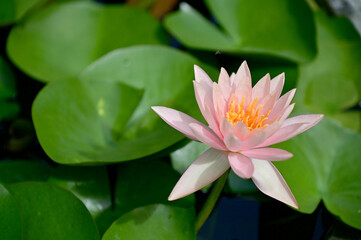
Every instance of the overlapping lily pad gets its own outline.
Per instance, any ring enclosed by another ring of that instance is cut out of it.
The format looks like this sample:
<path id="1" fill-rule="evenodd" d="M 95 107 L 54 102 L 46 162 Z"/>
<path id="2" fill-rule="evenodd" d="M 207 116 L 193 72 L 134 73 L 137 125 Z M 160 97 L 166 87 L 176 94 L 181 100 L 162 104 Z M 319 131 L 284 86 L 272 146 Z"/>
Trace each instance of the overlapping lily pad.
<path id="1" fill-rule="evenodd" d="M 186 240 L 190 240 L 195 239 L 194 216 L 194 210 L 191 208 L 184 208 L 160 204 L 155 204 L 135 209 L 125 214 L 112 224 L 112 225 L 104 235 L 102 239 L 104 240 L 123 239 L 136 240 L 141 239 L 156 240 L 163 239 Z"/>
<path id="2" fill-rule="evenodd" d="M 54 82 L 45 87 L 37 97 L 34 103 L 32 114 L 37 135 L 42 146 L 47 154 L 55 161 L 60 163 L 75 164 L 85 163 L 95 164 L 126 161 L 143 157 L 159 152 L 181 140 L 183 136 L 163 122 L 151 109 L 152 105 L 170 106 L 193 115 L 194 111 L 199 114 L 194 96 L 192 83 L 193 75 L 193 64 L 200 64 L 198 60 L 179 51 L 164 47 L 148 46 L 137 46 L 114 51 L 89 66 L 82 75 L 82 81 L 75 80 Z"/>
<path id="3" fill-rule="evenodd" d="M 316 58 L 311 62 L 300 66 L 300 75 L 297 87 L 298 91 L 294 100 L 301 106 L 307 105 L 308 109 L 314 112 L 323 113 L 341 122 L 343 125 L 356 130 L 360 130 L 360 113 L 356 111 L 347 111 L 355 105 L 361 100 L 361 88 L 359 83 L 361 74 L 360 61 L 361 63 L 361 40 L 354 28 L 348 20 L 344 18 L 330 18 L 321 12 L 316 13 L 318 47 L 319 50 Z M 297 108 L 302 111 L 301 108 Z"/>
<path id="4" fill-rule="evenodd" d="M 38 5 L 42 4 L 46 2 L 46 0 L 7 0 L 5 1 L 0 1 L 0 25 L 5 25 L 10 24 L 20 19 L 29 11 Z"/>
<path id="5" fill-rule="evenodd" d="M 40 10 L 33 14 L 25 21 L 15 26 L 10 33 L 7 44 L 7 49 L 9 56 L 16 65 L 26 73 L 39 80 L 47 82 L 52 81 L 76 78 L 81 71 L 89 64 L 93 61 L 111 50 L 122 47 L 139 44 L 160 44 L 168 42 L 167 36 L 160 26 L 159 22 L 147 13 L 141 10 L 118 5 L 103 5 L 92 2 L 69 2 L 71 3 L 53 4 Z"/>
<path id="6" fill-rule="evenodd" d="M 22 240 L 21 233 L 21 218 L 18 206 L 15 200 L 4 186 L 0 184 L 0 210 L 1 214 L 0 223 L 0 239 L 5 240 Z"/>
<path id="7" fill-rule="evenodd" d="M 264 0 L 260 1 L 218 0 L 207 0 L 206 3 L 214 17 L 220 25 L 220 27 L 216 26 L 191 7 L 189 5 L 183 4 L 178 12 L 170 14 L 165 20 L 165 26 L 175 37 L 185 45 L 192 48 L 198 49 L 218 51 L 224 51 L 229 53 L 259 55 L 269 55 L 283 58 L 297 62 L 304 62 L 313 58 L 316 52 L 314 24 L 312 12 L 305 1 L 301 0 L 280 0 L 272 1 Z"/>
<path id="8" fill-rule="evenodd" d="M 25 160 L 13 160 L 15 161 L 4 162 L 0 162 L 0 184 L 9 184 L 32 181 L 50 182 L 70 191 L 82 201 L 97 223 L 98 227 L 105 225 L 109 219 L 99 216 L 104 212 L 111 208 L 111 196 L 110 191 L 109 178 L 105 167 L 78 167 L 64 166 L 52 167 L 40 162 Z M 100 231 L 104 232 L 106 229 L 101 228 Z"/>
<path id="9" fill-rule="evenodd" d="M 314 211 L 321 200 L 325 203 L 327 209 L 332 213 L 340 217 L 343 221 L 352 226 L 361 229 L 361 216 L 360 212 L 361 192 L 361 177 L 360 179 L 361 165 L 360 159 L 361 151 L 361 136 L 357 133 L 342 127 L 337 123 L 326 118 L 321 121 L 317 126 L 300 135 L 276 146 L 294 154 L 293 158 L 287 161 L 276 163 L 277 168 L 280 170 L 293 192 L 300 206 L 300 212 L 310 213 Z"/>
<path id="10" fill-rule="evenodd" d="M 95 240 L 100 239 L 95 223 L 87 210 L 81 201 L 68 191 L 53 184 L 33 182 L 26 182 L 7 185 L 8 190 L 19 206 L 22 220 L 22 239 L 27 240 L 46 240 L 50 239 L 57 240 L 74 239 L 83 240 Z"/>

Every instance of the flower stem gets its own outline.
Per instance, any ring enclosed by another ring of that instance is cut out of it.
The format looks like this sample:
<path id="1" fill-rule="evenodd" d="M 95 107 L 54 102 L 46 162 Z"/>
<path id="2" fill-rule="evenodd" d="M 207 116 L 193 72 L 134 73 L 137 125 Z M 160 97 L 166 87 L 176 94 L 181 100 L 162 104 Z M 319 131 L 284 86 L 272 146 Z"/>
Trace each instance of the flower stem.
<path id="1" fill-rule="evenodd" d="M 195 224 L 196 232 L 198 232 L 205 222 L 211 213 L 214 207 L 217 202 L 225 184 L 230 170 L 227 170 L 216 182 L 211 191 L 207 199 L 198 215 L 197 219 Z"/>

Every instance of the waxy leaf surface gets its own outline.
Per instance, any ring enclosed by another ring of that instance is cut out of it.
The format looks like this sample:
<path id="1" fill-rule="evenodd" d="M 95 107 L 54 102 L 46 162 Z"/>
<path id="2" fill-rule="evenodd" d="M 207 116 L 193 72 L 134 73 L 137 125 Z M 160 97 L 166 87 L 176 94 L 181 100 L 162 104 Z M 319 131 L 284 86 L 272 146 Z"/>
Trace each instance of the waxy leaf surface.
<path id="1" fill-rule="evenodd" d="M 144 239 L 151 240 L 167 239 L 182 240 L 189 240 L 196 239 L 195 236 L 194 222 L 195 220 L 193 208 L 185 208 L 160 204 L 155 204 L 135 209 L 125 214 L 112 224 L 101 240 L 125 239 L 132 240 Z"/>
<path id="2" fill-rule="evenodd" d="M 33 14 L 23 22 L 17 25 L 12 29 L 7 42 L 7 51 L 9 56 L 16 65 L 23 71 L 29 75 L 41 81 L 46 82 L 76 78 L 81 71 L 89 64 L 106 53 L 114 49 L 139 44 L 166 44 L 168 40 L 159 23 L 149 14 L 138 9 L 125 7 L 120 5 L 104 5 L 92 2 L 69 2 L 71 3 L 53 4 L 40 10 Z"/>
<path id="3" fill-rule="evenodd" d="M 286 59 L 297 62 L 303 62 L 308 61 L 313 58 L 316 52 L 313 16 L 312 12 L 305 1 L 299 0 L 277 0 L 273 1 L 263 0 L 258 1 L 234 0 L 207 0 L 206 3 L 220 27 L 216 26 L 187 4 L 182 4 L 180 10 L 167 16 L 165 20 L 165 26 L 178 40 L 186 46 L 197 49 L 217 51 L 240 54 L 261 55 L 269 55 Z"/>

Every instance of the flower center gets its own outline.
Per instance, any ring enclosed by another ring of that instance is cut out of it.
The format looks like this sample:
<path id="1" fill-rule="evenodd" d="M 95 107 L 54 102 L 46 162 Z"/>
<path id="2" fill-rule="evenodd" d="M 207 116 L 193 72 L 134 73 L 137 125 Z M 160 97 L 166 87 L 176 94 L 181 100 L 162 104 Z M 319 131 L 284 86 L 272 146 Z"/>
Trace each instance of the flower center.
<path id="1" fill-rule="evenodd" d="M 249 130 L 252 130 L 257 128 L 269 126 L 268 125 L 263 123 L 267 120 L 271 110 L 265 115 L 259 115 L 260 110 L 262 109 L 263 105 L 261 105 L 257 107 L 258 99 L 258 98 L 254 99 L 248 106 L 246 110 L 243 109 L 245 100 L 245 96 L 244 95 L 241 104 L 238 104 L 237 98 L 234 93 L 233 93 L 229 101 L 228 106 L 228 110 L 226 113 L 226 119 L 233 125 L 240 121 L 241 121 L 247 126 Z"/>

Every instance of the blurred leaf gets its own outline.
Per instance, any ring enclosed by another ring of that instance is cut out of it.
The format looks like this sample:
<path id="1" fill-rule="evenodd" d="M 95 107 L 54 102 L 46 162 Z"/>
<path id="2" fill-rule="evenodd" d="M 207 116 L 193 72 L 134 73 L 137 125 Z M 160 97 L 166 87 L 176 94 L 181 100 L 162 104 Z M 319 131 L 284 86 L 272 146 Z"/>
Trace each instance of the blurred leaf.
<path id="1" fill-rule="evenodd" d="M 203 143 L 195 141 L 192 141 L 188 143 L 188 144 L 181 148 L 171 153 L 170 157 L 173 168 L 180 173 L 183 174 L 188 167 L 203 153 L 210 148 L 209 146 Z"/>
<path id="2" fill-rule="evenodd" d="M 121 150 L 115 155 L 110 151 L 117 146 L 117 141 L 128 120 L 139 102 L 142 95 L 141 91 L 135 89 L 122 84 L 105 82 L 92 82 L 94 81 L 83 82 L 76 80 L 70 81 L 61 81 L 48 84 L 38 95 L 34 102 L 32 112 L 33 119 L 37 135 L 41 145 L 47 154 L 55 161 L 61 163 L 73 164 L 86 163 L 100 163 L 120 161 L 119 156 L 124 154 Z M 125 151 L 128 148 L 124 146 Z"/>
<path id="3" fill-rule="evenodd" d="M 7 119 L 16 116 L 20 110 L 18 104 L 14 102 L 11 102 L 12 98 L 14 98 L 16 94 L 15 78 L 13 73 L 10 67 L 3 57 L 1 55 L 0 57 L 0 110 L 1 108 L 0 115 L 0 121 L 4 119 Z"/>
<path id="4" fill-rule="evenodd" d="M 46 2 L 46 0 L 2 0 L 4 1 L 0 1 L 0 26 L 10 24 L 20 19 L 30 10 L 36 6 Z"/>
<path id="5" fill-rule="evenodd" d="M 27 240 L 46 240 L 50 239 L 55 240 L 65 240 L 72 239 L 83 240 L 100 239 L 99 235 L 94 222 L 90 214 L 85 207 L 82 202 L 69 192 L 55 185 L 46 183 L 30 182 L 25 182 L 8 185 L 7 188 L 18 204 L 21 211 L 22 223 L 22 239 Z"/>
<path id="6" fill-rule="evenodd" d="M 150 240 L 168 239 L 177 240 L 188 240 L 195 239 L 194 216 L 194 212 L 193 208 L 182 208 L 160 204 L 156 204 L 135 209 L 122 216 L 115 222 L 112 225 L 104 235 L 102 240 L 124 239 L 131 240 L 145 239 Z"/>
<path id="7" fill-rule="evenodd" d="M 40 181 L 53 183 L 70 191 L 82 201 L 96 221 L 98 226 L 101 226 L 99 230 L 104 233 L 106 229 L 102 228 L 108 220 L 106 217 L 100 217 L 104 212 L 111 208 L 111 202 L 109 178 L 105 167 L 75 167 L 65 166 L 51 167 L 40 162 L 20 160 L 13 160 L 15 161 L 4 162 L 0 162 L 0 183 L 5 184 L 9 184 L 28 181 Z"/>
<path id="8" fill-rule="evenodd" d="M 173 170 L 169 165 L 164 162 L 157 160 L 142 160 L 140 161 L 134 161 L 120 164 L 118 167 L 118 175 L 115 194 L 116 204 L 116 210 L 119 214 L 123 214 L 128 211 L 141 206 L 156 203 L 170 203 L 167 199 L 173 188 L 181 176 Z M 190 196 L 176 201 L 170 202 L 174 205 L 188 207 L 194 206 L 194 197 Z"/>
<path id="9" fill-rule="evenodd" d="M 207 0 L 206 3 L 214 17 L 216 18 L 224 31 L 221 30 L 212 23 L 209 22 L 194 9 L 184 3 L 179 11 L 168 15 L 165 20 L 165 26 L 175 37 L 185 45 L 192 48 L 241 54 L 264 55 L 269 55 L 286 59 L 297 62 L 303 62 L 308 61 L 313 58 L 316 52 L 314 24 L 312 12 L 305 1 L 301 0 L 278 0 L 274 1 L 262 0 L 257 1 L 221 0 Z"/>
<path id="10" fill-rule="evenodd" d="M 361 136 L 355 132 L 345 129 L 338 124 L 326 118 L 322 120 L 319 124 L 310 130 L 288 141 L 275 145 L 278 147 L 287 150 L 295 155 L 291 160 L 275 163 L 289 185 L 299 204 L 301 212 L 310 213 L 314 211 L 321 200 L 323 200 L 328 210 L 332 213 L 338 216 L 346 223 L 361 230 L 361 216 L 360 212 L 361 194 L 361 177 L 360 179 L 361 165 L 360 159 L 361 153 Z"/>
<path id="11" fill-rule="evenodd" d="M 98 217 L 106 210 L 111 208 L 111 203 L 110 186 L 107 171 L 105 167 L 79 167 L 59 166 L 54 169 L 48 181 L 69 190 L 81 200 L 89 211 L 97 223 L 98 226 L 102 226 L 101 221 L 105 220 Z M 107 229 L 99 229 L 99 231 L 103 232 Z"/>
<path id="12" fill-rule="evenodd" d="M 21 160 L 13 160 L 15 161 L 0 162 L 0 184 L 9 184 L 21 182 L 26 181 L 47 181 L 50 175 L 51 169 L 50 167 L 42 163 L 38 162 L 29 161 Z"/>
<path id="13" fill-rule="evenodd" d="M 192 83 L 193 75 L 193 64 L 200 64 L 196 59 L 171 48 L 156 46 L 137 46 L 114 51 L 89 66 L 82 75 L 82 81 L 62 81 L 49 84 L 39 94 L 34 102 L 32 114 L 37 135 L 42 146 L 47 154 L 56 162 L 69 164 L 90 163 L 105 163 L 126 161 L 143 157 L 154 154 L 171 146 L 181 140 L 183 136 L 165 123 L 151 110 L 151 106 L 160 105 L 182 110 L 195 117 L 200 115 L 194 95 Z M 144 89 L 143 98 L 141 95 L 141 91 L 131 88 Z M 128 87 L 123 84 L 132 85 Z M 141 102 L 137 105 L 141 97 Z"/>
<path id="14" fill-rule="evenodd" d="M 90 63 L 113 49 L 140 44 L 160 44 L 169 42 L 166 35 L 157 21 L 147 13 L 138 9 L 125 7 L 118 5 L 103 5 L 92 2 L 69 2 L 71 3 L 53 4 L 33 14 L 24 22 L 15 26 L 10 33 L 7 44 L 7 51 L 9 56 L 18 67 L 31 76 L 39 80 L 47 82 L 50 81 L 71 79 L 76 78 L 81 71 Z"/>
<path id="15" fill-rule="evenodd" d="M 356 105 L 361 99 L 361 88 L 359 83 L 361 74 L 360 61 L 361 63 L 361 39 L 349 21 L 343 18 L 328 18 L 325 13 L 320 12 L 316 14 L 317 30 L 317 35 L 319 51 L 317 57 L 311 62 L 300 66 L 300 76 L 297 88 L 297 92 L 295 101 L 302 106 L 305 105 L 314 112 L 323 113 L 341 122 L 343 125 L 356 130 L 360 130 L 360 113 L 351 111 L 346 112 L 347 109 Z"/>
<path id="16" fill-rule="evenodd" d="M 23 239 L 21 235 L 22 230 L 21 227 L 21 219 L 19 209 L 14 199 L 8 191 L 4 186 L 0 184 L 0 210 L 1 214 L 0 221 L 0 239 L 5 240 L 19 240 Z"/>

